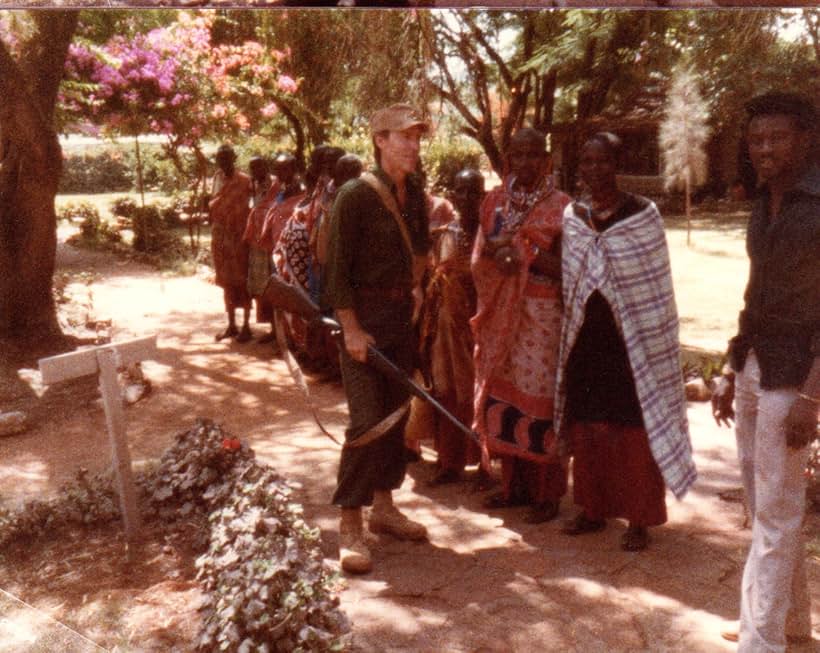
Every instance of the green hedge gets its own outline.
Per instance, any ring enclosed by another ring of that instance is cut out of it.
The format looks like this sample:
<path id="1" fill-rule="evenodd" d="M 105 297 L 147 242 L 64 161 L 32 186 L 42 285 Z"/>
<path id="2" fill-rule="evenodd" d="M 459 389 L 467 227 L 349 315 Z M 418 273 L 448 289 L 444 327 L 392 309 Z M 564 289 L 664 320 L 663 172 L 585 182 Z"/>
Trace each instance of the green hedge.
<path id="1" fill-rule="evenodd" d="M 132 167 L 121 152 L 107 150 L 102 152 L 94 153 L 85 152 L 66 155 L 63 162 L 63 170 L 59 187 L 59 193 L 95 193 L 129 191 L 133 189 Z"/>
<path id="2" fill-rule="evenodd" d="M 59 193 L 95 193 L 135 191 L 137 187 L 137 170 L 135 153 L 133 146 L 124 144 L 93 148 L 64 151 L 63 170 L 59 187 Z M 141 153 L 144 190 L 171 193 L 187 188 L 191 180 L 180 175 L 171 161 L 165 158 L 160 147 L 153 144 L 141 145 Z"/>

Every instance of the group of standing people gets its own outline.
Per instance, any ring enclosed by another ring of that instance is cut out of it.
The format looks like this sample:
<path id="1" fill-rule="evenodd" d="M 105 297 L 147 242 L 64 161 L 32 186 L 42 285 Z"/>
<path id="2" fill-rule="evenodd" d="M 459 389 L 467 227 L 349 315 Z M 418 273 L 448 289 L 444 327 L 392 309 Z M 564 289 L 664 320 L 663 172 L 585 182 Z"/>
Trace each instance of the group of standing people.
<path id="1" fill-rule="evenodd" d="M 377 348 L 410 377 L 419 366 L 434 397 L 477 434 L 475 443 L 444 419 L 436 419 L 433 437 L 438 456 L 434 484 L 458 481 L 466 465 L 479 463 L 479 481 L 487 484 L 495 460 L 500 468 L 501 489 L 484 500 L 488 510 L 526 505 L 525 522 L 540 523 L 554 519 L 568 487 L 568 461 L 572 460 L 573 498 L 580 510 L 561 527 L 566 536 L 577 536 L 602 530 L 610 518 L 628 521 L 620 543 L 625 551 L 640 551 L 649 545 L 649 528 L 666 522 L 666 489 L 681 499 L 697 478 L 689 436 L 679 350 L 678 321 L 663 221 L 654 202 L 618 188 L 621 141 L 611 133 L 594 133 L 582 146 L 578 165 L 579 192 L 573 198 L 555 188 L 545 135 L 531 128 L 520 129 L 507 143 L 505 177 L 487 194 L 481 173 L 467 169 L 455 176 L 450 214 L 425 192 L 419 172 L 420 143 L 431 127 L 410 105 L 394 105 L 376 112 L 370 120 L 376 168 L 361 174 L 361 162 L 300 198 L 286 230 L 302 228 L 311 253 L 306 271 L 321 261 L 317 279 L 288 267 L 278 273 L 292 275 L 337 317 L 344 331 L 339 364 L 350 413 L 333 502 L 341 508 L 340 562 L 347 573 L 370 572 L 374 539 L 365 533 L 364 507 L 370 506 L 368 530 L 410 540 L 426 540 L 426 527 L 400 512 L 391 496 L 404 480 L 409 455 L 404 435 L 409 409 L 409 392 L 369 363 L 369 347 Z M 784 651 L 786 642 L 811 636 L 800 529 L 808 442 L 816 435 L 820 386 L 820 275 L 820 178 L 816 161 L 816 113 L 810 101 L 774 92 L 749 103 L 745 137 L 761 194 L 749 224 L 748 249 L 752 264 L 738 336 L 732 340 L 725 384 L 715 393 L 714 413 L 720 424 L 733 418 L 734 380 L 737 374 L 737 437 L 744 487 L 753 522 L 752 546 L 743 576 L 740 631 L 723 635 L 739 639 L 742 651 Z M 226 336 L 237 332 L 229 306 L 244 306 L 239 288 L 224 286 L 230 322 Z"/>
<path id="2" fill-rule="evenodd" d="M 478 445 L 444 419 L 433 420 L 438 458 L 433 484 L 457 481 L 466 465 L 479 462 L 479 481 L 486 483 L 496 460 L 501 472 L 501 490 L 485 498 L 488 510 L 527 505 L 526 522 L 540 523 L 555 519 L 568 485 L 568 458 L 574 458 L 573 487 L 579 513 L 562 527 L 567 536 L 600 531 L 611 517 L 629 521 L 621 546 L 632 552 L 648 546 L 648 527 L 666 522 L 665 489 L 681 497 L 695 480 L 680 367 L 677 319 L 666 243 L 660 216 L 653 202 L 618 190 L 616 174 L 621 146 L 612 134 L 595 134 L 583 147 L 579 172 L 584 192 L 575 201 L 554 187 L 545 135 L 527 127 L 512 135 L 506 153 L 507 172 L 499 187 L 485 194 L 483 176 L 472 169 L 457 174 L 452 194 L 456 219 L 432 228 L 417 175 L 421 140 L 430 127 L 409 105 L 396 105 L 375 113 L 371 121 L 376 170 L 343 187 L 332 208 L 324 300 L 343 326 L 342 376 L 351 415 L 333 502 L 341 507 L 340 558 L 345 571 L 361 574 L 372 569 L 371 542 L 365 534 L 362 507 L 373 505 L 368 529 L 407 539 L 425 539 L 426 529 L 397 510 L 390 493 L 402 484 L 407 460 L 403 431 L 407 420 L 408 392 L 368 364 L 368 346 L 375 346 L 411 376 L 417 335 L 424 376 L 437 399 L 463 422 L 473 424 Z"/>
<path id="3" fill-rule="evenodd" d="M 222 288 L 228 325 L 216 335 L 217 342 L 227 338 L 243 344 L 253 339 L 249 322 L 251 305 L 256 304 L 256 323 L 270 324 L 270 330 L 256 340 L 264 344 L 276 340 L 275 318 L 282 320 L 288 346 L 294 349 L 301 363 L 315 373 L 332 373 L 337 367 L 338 350 L 330 337 L 297 318 L 287 315 L 276 317 L 274 308 L 263 295 L 271 274 L 276 274 L 301 287 L 317 300 L 321 269 L 326 247 L 327 218 L 337 189 L 346 181 L 359 175 L 363 166 L 357 157 L 338 148 L 322 145 L 313 150 L 308 168 L 303 176 L 299 175 L 297 159 L 292 154 L 280 153 L 271 160 L 257 155 L 249 159 L 248 175 L 236 169 L 237 155 L 231 145 L 221 145 L 216 152 L 217 171 L 214 177 L 208 205 L 212 232 L 211 246 L 216 284 Z M 243 317 L 241 329 L 236 322 L 236 313 L 241 308 Z"/>

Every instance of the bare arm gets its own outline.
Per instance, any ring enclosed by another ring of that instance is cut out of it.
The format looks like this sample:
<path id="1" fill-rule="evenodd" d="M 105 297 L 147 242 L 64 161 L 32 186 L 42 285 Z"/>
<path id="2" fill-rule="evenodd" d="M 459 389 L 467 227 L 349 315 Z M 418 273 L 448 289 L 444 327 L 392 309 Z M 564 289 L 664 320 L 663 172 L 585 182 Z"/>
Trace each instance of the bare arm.
<path id="1" fill-rule="evenodd" d="M 713 417 L 718 425 L 730 427 L 732 421 L 735 417 L 733 405 L 735 393 L 735 372 L 727 364 L 722 371 L 722 375 L 717 382 L 713 392 L 711 401 Z"/>

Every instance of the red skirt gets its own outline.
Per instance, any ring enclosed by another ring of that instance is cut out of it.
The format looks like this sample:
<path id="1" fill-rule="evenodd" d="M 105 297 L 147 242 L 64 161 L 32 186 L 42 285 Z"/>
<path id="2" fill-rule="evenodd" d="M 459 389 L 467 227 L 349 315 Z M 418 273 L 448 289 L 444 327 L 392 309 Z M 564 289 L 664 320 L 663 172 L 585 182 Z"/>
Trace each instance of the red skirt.
<path id="1" fill-rule="evenodd" d="M 251 298 L 247 290 L 246 283 L 240 284 L 226 284 L 223 288 L 223 294 L 226 311 L 230 311 L 238 308 L 249 309 L 251 305 Z"/>
<path id="2" fill-rule="evenodd" d="M 634 526 L 656 526 L 666 522 L 665 485 L 659 469 L 650 450 L 646 431 L 641 427 L 629 426 L 600 422 L 575 422 L 568 427 L 573 456 L 573 494 L 575 503 L 582 507 L 586 516 L 593 520 L 612 518 L 625 518 Z"/>
<path id="3" fill-rule="evenodd" d="M 435 421 L 434 446 L 438 454 L 438 467 L 443 470 L 463 471 L 466 465 L 474 465 L 480 461 L 480 451 L 478 445 L 469 439 L 457 428 L 441 415 L 435 415 Z M 472 403 L 459 405 L 454 396 L 438 397 L 441 403 L 464 424 L 471 424 L 473 411 Z"/>

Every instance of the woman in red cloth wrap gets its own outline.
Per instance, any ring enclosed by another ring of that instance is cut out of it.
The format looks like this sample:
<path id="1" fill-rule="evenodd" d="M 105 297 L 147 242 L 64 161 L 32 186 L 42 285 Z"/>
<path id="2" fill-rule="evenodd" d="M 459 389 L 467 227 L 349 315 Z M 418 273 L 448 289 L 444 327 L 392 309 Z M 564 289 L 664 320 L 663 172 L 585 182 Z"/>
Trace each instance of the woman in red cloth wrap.
<path id="1" fill-rule="evenodd" d="M 534 129 L 524 128 L 512 136 L 507 153 L 509 172 L 502 185 L 489 193 L 482 205 L 481 222 L 473 254 L 473 274 L 478 297 L 478 312 L 471 322 L 476 344 L 474 357 L 476 380 L 474 427 L 482 439 L 484 468 L 488 467 L 490 456 L 502 459 L 502 491 L 486 499 L 484 507 L 495 508 L 530 505 L 525 521 L 538 524 L 556 517 L 559 503 L 566 490 L 566 471 L 556 455 L 556 440 L 552 426 L 554 389 L 561 325 L 560 257 L 561 217 L 571 198 L 553 188 L 545 136 Z"/>
<path id="2" fill-rule="evenodd" d="M 458 213 L 449 222 L 432 230 L 433 242 L 430 279 L 427 283 L 420 321 L 420 349 L 423 366 L 434 395 L 447 409 L 464 423 L 472 423 L 474 378 L 472 357 L 475 344 L 468 324 L 476 310 L 476 297 L 470 265 L 472 248 L 479 222 L 480 206 L 485 195 L 483 176 L 477 170 L 466 169 L 459 172 L 454 179 L 453 200 Z M 434 443 L 437 454 L 436 473 L 430 482 L 433 486 L 459 481 L 466 465 L 479 463 L 479 448 L 448 421 L 436 415 L 434 423 Z"/>
<path id="3" fill-rule="evenodd" d="M 248 259 L 248 245 L 243 241 L 249 210 L 249 203 L 252 192 L 251 178 L 235 169 L 236 155 L 231 145 L 223 144 L 218 148 L 215 159 L 219 168 L 213 180 L 212 197 L 209 203 L 209 217 L 212 227 L 211 249 L 217 285 L 223 288 L 224 302 L 228 320 L 228 327 L 216 336 L 217 343 L 226 338 L 233 338 L 238 342 L 248 342 L 252 337 L 249 322 L 251 299 L 247 289 Z M 237 329 L 235 314 L 237 307 L 243 310 L 243 324 L 241 330 Z"/>

